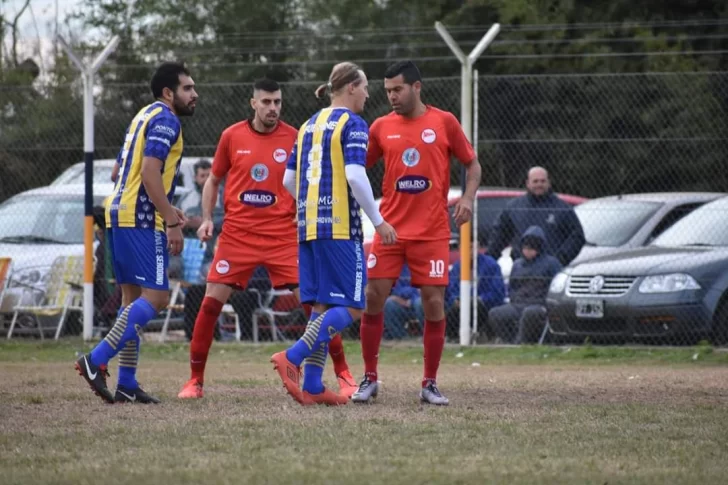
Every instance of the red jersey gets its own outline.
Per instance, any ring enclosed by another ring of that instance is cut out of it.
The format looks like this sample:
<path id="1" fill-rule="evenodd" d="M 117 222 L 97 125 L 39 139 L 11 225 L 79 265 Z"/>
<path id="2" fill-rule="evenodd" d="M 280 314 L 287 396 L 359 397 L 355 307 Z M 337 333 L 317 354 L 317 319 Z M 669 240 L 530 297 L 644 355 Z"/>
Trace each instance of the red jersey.
<path id="1" fill-rule="evenodd" d="M 224 195 L 224 231 L 239 230 L 261 235 L 296 240 L 297 232 L 294 220 L 296 216 L 295 203 L 294 199 L 283 186 L 283 179 L 287 161 L 297 136 L 297 130 L 286 123 L 279 122 L 275 130 L 269 133 L 260 133 L 254 130 L 249 121 L 243 121 L 228 127 L 222 134 L 215 155 L 211 172 L 217 177 L 222 178 L 226 176 Z"/>
<path id="2" fill-rule="evenodd" d="M 467 139 L 457 119 L 450 113 L 427 105 L 425 114 L 415 119 L 409 119 L 393 112 L 378 119 L 371 125 L 367 158 L 367 166 L 373 166 L 380 158 L 384 157 L 385 171 L 380 211 L 384 219 L 396 229 L 398 240 L 435 240 L 448 239 L 451 235 L 448 208 L 448 192 L 450 188 L 450 158 L 453 154 L 460 162 L 467 165 L 476 159 L 476 154 Z"/>

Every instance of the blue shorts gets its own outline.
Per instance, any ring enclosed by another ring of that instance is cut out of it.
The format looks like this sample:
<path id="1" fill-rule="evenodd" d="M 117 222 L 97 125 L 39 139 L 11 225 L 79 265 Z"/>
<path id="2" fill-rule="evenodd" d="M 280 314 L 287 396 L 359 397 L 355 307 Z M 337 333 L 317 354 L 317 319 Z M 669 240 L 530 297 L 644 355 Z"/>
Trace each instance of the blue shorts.
<path id="1" fill-rule="evenodd" d="M 299 243 L 299 286 L 301 302 L 310 304 L 315 303 L 361 309 L 365 308 L 365 298 L 364 294 L 367 278 L 364 262 L 364 253 L 362 243 L 357 241 L 345 240 L 313 240 Z"/>
<path id="2" fill-rule="evenodd" d="M 127 228 L 115 228 L 107 230 L 107 235 L 115 278 L 118 284 L 128 284 L 156 290 L 169 290 L 169 284 L 167 272 L 169 261 L 169 256 L 167 248 L 167 237 L 165 232 L 147 229 Z"/>

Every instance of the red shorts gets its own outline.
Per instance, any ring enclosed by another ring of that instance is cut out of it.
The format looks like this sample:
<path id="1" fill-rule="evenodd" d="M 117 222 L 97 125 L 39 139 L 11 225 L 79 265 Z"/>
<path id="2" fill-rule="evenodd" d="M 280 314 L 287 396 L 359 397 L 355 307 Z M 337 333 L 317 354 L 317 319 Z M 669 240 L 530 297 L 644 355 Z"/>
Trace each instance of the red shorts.
<path id="1" fill-rule="evenodd" d="M 413 287 L 430 286 L 447 286 L 449 281 L 449 239 L 426 241 L 406 241 L 398 240 L 394 245 L 383 245 L 378 235 L 375 235 L 367 263 L 367 279 L 388 279 L 397 280 L 400 276 L 403 264 L 407 262 L 411 272 L 411 283 Z"/>
<path id="2" fill-rule="evenodd" d="M 257 266 L 264 266 L 268 272 L 273 288 L 281 288 L 287 286 L 298 286 L 298 242 L 294 239 L 283 241 L 274 237 L 263 236 L 243 231 L 238 231 L 227 233 L 223 230 L 219 238 L 213 262 L 210 267 L 207 282 L 225 284 L 245 289 Z"/>

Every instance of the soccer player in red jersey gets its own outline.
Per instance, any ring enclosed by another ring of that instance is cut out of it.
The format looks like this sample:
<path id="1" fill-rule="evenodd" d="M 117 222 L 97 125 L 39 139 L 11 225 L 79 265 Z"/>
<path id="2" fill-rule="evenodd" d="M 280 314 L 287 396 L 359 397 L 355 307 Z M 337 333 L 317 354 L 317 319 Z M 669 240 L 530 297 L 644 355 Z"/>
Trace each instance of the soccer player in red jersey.
<path id="1" fill-rule="evenodd" d="M 251 105 L 254 111 L 253 118 L 232 125 L 223 132 L 214 157 L 212 172 L 203 189 L 202 200 L 203 221 L 197 233 L 202 241 L 209 241 L 213 235 L 212 209 L 215 205 L 220 184 L 226 176 L 224 196 L 224 221 L 216 252 L 208 276 L 205 296 L 195 322 L 190 350 L 191 377 L 177 396 L 182 399 L 203 398 L 204 370 L 214 335 L 215 325 L 223 307 L 235 288 L 245 288 L 256 267 L 264 266 L 267 270 L 274 288 L 289 288 L 298 296 L 298 249 L 295 201 L 283 185 L 283 178 L 289 154 L 297 138 L 298 130 L 279 120 L 283 96 L 278 83 L 268 78 L 255 82 Z M 341 393 L 349 397 L 357 387 L 345 360 L 341 336 L 336 336 L 329 348 Z M 311 308 L 304 305 L 306 313 L 310 316 Z"/>
<path id="2" fill-rule="evenodd" d="M 423 103 L 420 98 L 421 76 L 417 66 L 410 61 L 403 61 L 390 66 L 385 73 L 385 90 L 394 112 L 377 119 L 371 126 L 367 162 L 370 168 L 382 157 L 386 164 L 380 213 L 396 230 L 398 238 L 394 245 L 384 245 L 376 234 L 367 263 L 369 280 L 366 289 L 366 307 L 361 320 L 360 332 L 365 375 L 358 389 L 352 396 L 352 402 L 367 402 L 378 394 L 377 363 L 383 328 L 383 307 L 406 259 L 411 272 L 412 285 L 420 288 L 425 317 L 424 342 L 424 373 L 420 398 L 425 403 L 447 405 L 450 401 L 438 391 L 436 379 L 445 339 L 444 293 L 448 282 L 449 240 L 451 235 L 447 202 L 450 185 L 450 156 L 454 155 L 467 169 L 466 189 L 455 210 L 454 217 L 458 227 L 472 218 L 473 201 L 481 179 L 481 169 L 475 152 L 454 115 Z"/>

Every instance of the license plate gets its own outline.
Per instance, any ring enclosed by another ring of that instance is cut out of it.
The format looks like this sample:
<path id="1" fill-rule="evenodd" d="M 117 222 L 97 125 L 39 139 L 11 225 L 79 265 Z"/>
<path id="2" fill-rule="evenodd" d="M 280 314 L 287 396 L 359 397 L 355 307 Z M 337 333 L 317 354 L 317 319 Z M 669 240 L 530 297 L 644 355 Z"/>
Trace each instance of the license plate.
<path id="1" fill-rule="evenodd" d="M 601 300 L 576 300 L 576 317 L 581 318 L 595 318 L 595 319 L 604 317 L 604 302 Z"/>

